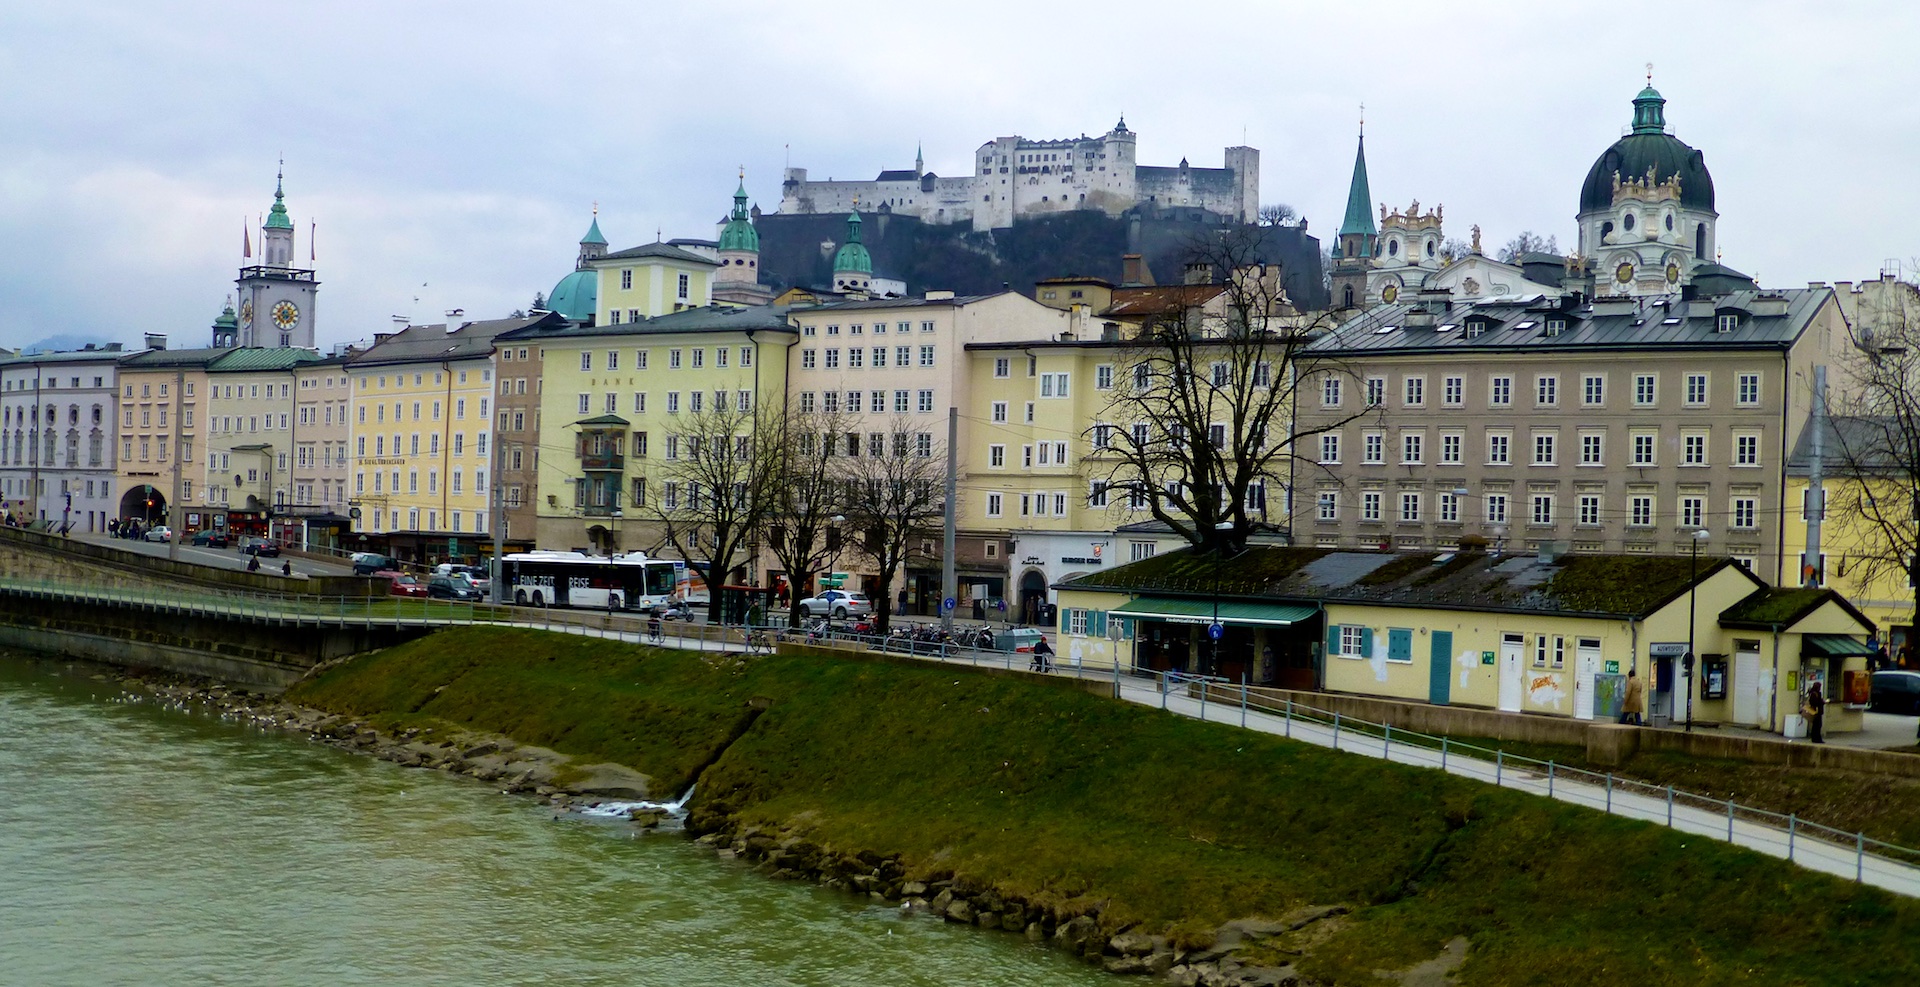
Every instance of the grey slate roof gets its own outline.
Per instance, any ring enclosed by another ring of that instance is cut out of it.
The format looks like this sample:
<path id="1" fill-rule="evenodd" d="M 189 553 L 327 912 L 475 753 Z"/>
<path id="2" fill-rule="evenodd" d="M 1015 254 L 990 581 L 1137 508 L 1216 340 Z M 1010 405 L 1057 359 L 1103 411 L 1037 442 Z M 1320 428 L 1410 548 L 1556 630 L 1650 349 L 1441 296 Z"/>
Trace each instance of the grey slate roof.
<path id="1" fill-rule="evenodd" d="M 1417 300 L 1378 305 L 1352 318 L 1307 348 L 1314 355 L 1528 350 L 1538 352 L 1646 348 L 1784 349 L 1797 340 L 1832 294 L 1830 287 L 1775 290 L 1742 290 L 1709 299 L 1686 301 L 1677 296 L 1618 301 L 1603 299 L 1569 309 L 1562 300 L 1538 297 L 1488 300 L 1429 314 Z M 1724 333 L 1717 331 L 1716 314 L 1724 310 L 1743 314 L 1740 327 Z M 1546 335 L 1548 319 L 1566 319 L 1565 329 L 1557 336 Z M 1784 300 L 1785 314 L 1752 315 L 1780 305 Z M 1470 335 L 1469 322 L 1486 324 L 1479 336 Z"/>
<path id="2" fill-rule="evenodd" d="M 0 366 L 26 366 L 77 363 L 115 362 L 141 351 L 130 352 L 117 349 L 96 348 L 83 350 L 59 351 L 44 351 L 32 354 L 0 357 Z"/>
<path id="3" fill-rule="evenodd" d="M 1912 438 L 1896 419 L 1840 416 L 1827 418 L 1822 434 L 1821 459 L 1825 473 L 1831 478 L 1856 469 L 1864 472 L 1897 474 L 1903 472 L 1902 463 L 1911 456 L 1903 450 Z M 1788 458 L 1787 474 L 1797 476 L 1808 476 L 1814 459 L 1812 449 L 1814 430 L 1810 416 Z"/>
<path id="4" fill-rule="evenodd" d="M 1003 294 L 1012 294 L 1012 291 L 973 295 L 960 295 L 952 298 L 928 299 L 923 295 L 824 302 L 816 305 L 795 308 L 796 313 L 824 311 L 913 308 L 918 307 L 956 307 L 978 302 Z"/>
<path id="5" fill-rule="evenodd" d="M 546 313 L 541 315 L 521 318 L 469 322 L 450 332 L 442 325 L 411 326 L 348 359 L 349 366 L 361 367 L 408 363 L 447 361 L 490 357 L 495 337 L 509 332 L 545 323 L 565 322 L 559 315 Z"/>
<path id="6" fill-rule="evenodd" d="M 606 254 L 601 260 L 617 260 L 655 257 L 711 266 L 720 266 L 718 261 L 665 243 L 650 243 Z"/>
<path id="7" fill-rule="evenodd" d="M 1483 611 L 1597 614 L 1626 617 L 1645 617 L 1684 593 L 1689 586 L 1737 563 L 1727 559 L 1697 564 L 1687 556 L 1625 555 L 1566 555 L 1549 562 L 1530 555 L 1506 556 L 1466 553 L 1407 553 L 1352 551 L 1301 547 L 1254 546 L 1224 563 L 1186 548 L 1056 583 L 1058 589 L 1103 590 L 1183 597 L 1276 601 L 1317 605 L 1322 601 Z M 1757 590 L 1765 585 L 1747 572 Z"/>

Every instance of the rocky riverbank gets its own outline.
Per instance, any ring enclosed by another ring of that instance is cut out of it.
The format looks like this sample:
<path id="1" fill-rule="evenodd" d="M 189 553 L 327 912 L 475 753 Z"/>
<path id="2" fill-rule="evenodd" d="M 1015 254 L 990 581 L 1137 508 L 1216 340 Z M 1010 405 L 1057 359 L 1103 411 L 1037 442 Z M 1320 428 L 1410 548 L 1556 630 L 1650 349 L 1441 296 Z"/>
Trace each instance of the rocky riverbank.
<path id="1" fill-rule="evenodd" d="M 804 880 L 956 924 L 1012 933 L 1062 949 L 1115 975 L 1149 975 L 1181 987 L 1310 987 L 1318 981 L 1302 978 L 1287 960 L 1340 925 L 1349 910 L 1341 905 L 1303 908 L 1277 919 L 1251 918 L 1230 922 L 1210 932 L 1176 938 L 1146 932 L 1110 917 L 1104 902 L 1079 900 L 1046 902 L 1030 900 L 947 870 L 914 876 L 900 858 L 864 850 L 837 848 L 810 840 L 804 821 L 774 828 L 742 824 L 721 808 L 694 806 L 689 810 L 653 800 L 648 777 L 623 766 L 603 763 L 579 765 L 562 753 L 475 731 L 428 727 L 387 733 L 366 721 L 211 682 L 163 672 L 102 669 L 91 677 L 117 683 L 132 695 L 178 708 L 198 710 L 259 728 L 290 732 L 320 743 L 410 767 L 467 777 L 510 794 L 542 799 L 556 812 L 625 817 L 644 829 L 681 829 L 722 860 L 739 861 L 774 880 Z"/>

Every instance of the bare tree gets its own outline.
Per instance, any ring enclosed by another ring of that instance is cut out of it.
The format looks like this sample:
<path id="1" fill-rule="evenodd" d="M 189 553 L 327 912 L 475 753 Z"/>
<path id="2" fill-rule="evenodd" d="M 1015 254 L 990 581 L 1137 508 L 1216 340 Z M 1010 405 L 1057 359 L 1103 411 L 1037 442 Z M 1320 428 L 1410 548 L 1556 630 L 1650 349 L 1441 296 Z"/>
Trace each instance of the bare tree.
<path id="1" fill-rule="evenodd" d="M 1920 548 L 1920 288 L 1891 278 L 1868 283 L 1855 318 L 1855 357 L 1837 371 L 1826 406 L 1830 426 L 1822 433 L 1826 525 L 1822 540 L 1841 551 L 1836 553 L 1858 586 L 1904 587 L 1920 613 L 1920 580 L 1910 580 Z"/>
<path id="2" fill-rule="evenodd" d="M 1526 253 L 1558 254 L 1557 238 L 1553 236 L 1542 237 L 1529 230 L 1519 234 L 1501 248 L 1497 259 L 1507 264 L 1517 264 Z"/>
<path id="3" fill-rule="evenodd" d="M 1470 242 L 1457 237 L 1449 237 L 1441 244 L 1440 251 L 1449 261 L 1462 259 L 1468 256 L 1473 252 Z"/>
<path id="4" fill-rule="evenodd" d="M 761 442 L 760 436 L 777 434 L 777 414 L 741 406 L 741 392 L 688 393 L 687 399 L 699 409 L 681 415 L 679 432 L 665 436 L 663 467 L 658 479 L 658 493 L 641 512 L 658 526 L 660 544 L 669 547 L 703 575 L 712 591 L 736 576 L 738 566 L 751 563 L 751 552 L 773 498 L 769 495 L 776 473 L 778 443 Z"/>
<path id="5" fill-rule="evenodd" d="M 849 429 L 852 419 L 840 413 L 799 411 L 782 414 L 775 430 L 774 473 L 767 518 L 770 551 L 785 572 L 790 586 L 788 626 L 801 626 L 801 595 L 815 573 L 830 570 L 842 549 L 838 531 L 845 484 L 839 461 L 834 455 L 836 438 Z"/>
<path id="6" fill-rule="evenodd" d="M 1122 497 L 1128 507 L 1145 510 L 1199 550 L 1236 555 L 1256 530 L 1271 527 L 1267 488 L 1288 484 L 1297 444 L 1370 412 L 1370 408 L 1302 430 L 1294 423 L 1298 389 L 1317 385 L 1325 373 L 1346 373 L 1340 366 L 1313 357 L 1306 347 L 1330 324 L 1298 315 L 1285 297 L 1278 267 L 1261 263 L 1263 230 L 1249 226 L 1191 244 L 1188 261 L 1209 266 L 1224 279 L 1210 285 L 1184 285 L 1180 305 L 1146 321 L 1118 358 L 1120 374 L 1100 423 L 1089 429 L 1089 471 L 1104 488 L 1095 496 Z"/>
<path id="7" fill-rule="evenodd" d="M 868 435 L 864 457 L 850 454 L 842 459 L 843 511 L 848 527 L 861 534 L 863 551 L 872 558 L 878 573 L 873 595 L 877 631 L 884 634 L 890 622 L 893 579 L 910 565 L 935 557 L 926 547 L 939 533 L 943 522 L 946 473 L 945 446 L 920 422 L 897 416 L 888 423 L 888 433 Z M 884 448 L 873 448 L 876 435 L 884 440 Z"/>
<path id="8" fill-rule="evenodd" d="M 1297 210 L 1289 204 L 1281 203 L 1271 203 L 1260 206 L 1258 213 L 1258 225 L 1265 226 L 1292 226 L 1297 225 L 1299 218 Z"/>

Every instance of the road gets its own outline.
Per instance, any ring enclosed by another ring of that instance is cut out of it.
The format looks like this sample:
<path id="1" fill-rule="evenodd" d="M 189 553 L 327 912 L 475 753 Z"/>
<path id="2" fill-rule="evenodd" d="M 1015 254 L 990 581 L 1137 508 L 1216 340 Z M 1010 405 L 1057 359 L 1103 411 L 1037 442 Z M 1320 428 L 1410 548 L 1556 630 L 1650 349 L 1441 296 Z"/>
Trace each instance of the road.
<path id="1" fill-rule="evenodd" d="M 182 544 L 180 548 L 180 560 L 191 564 L 245 571 L 251 558 L 232 548 L 218 549 Z M 351 575 L 351 566 L 288 556 L 281 559 L 267 558 L 261 560 L 261 572 L 279 572 L 283 561 L 290 562 L 295 573 L 310 575 Z M 89 542 L 111 548 L 162 558 L 168 557 L 170 545 L 164 543 L 112 538 L 105 534 L 73 534 L 72 540 Z"/>

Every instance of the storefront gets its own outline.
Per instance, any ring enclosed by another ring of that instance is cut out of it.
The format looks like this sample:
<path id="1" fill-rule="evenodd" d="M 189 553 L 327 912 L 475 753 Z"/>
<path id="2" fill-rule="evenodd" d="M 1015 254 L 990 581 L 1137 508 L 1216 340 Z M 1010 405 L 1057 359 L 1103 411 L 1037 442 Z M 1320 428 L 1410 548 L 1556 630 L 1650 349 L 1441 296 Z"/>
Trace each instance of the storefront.
<path id="1" fill-rule="evenodd" d="M 1187 672 L 1264 685 L 1309 689 L 1319 686 L 1318 668 L 1321 615 L 1316 607 L 1304 605 L 1143 596 L 1111 610 L 1107 619 L 1125 618 L 1133 623 L 1136 667 L 1145 670 Z M 1071 626 L 1074 614 L 1066 614 L 1063 626 Z"/>

